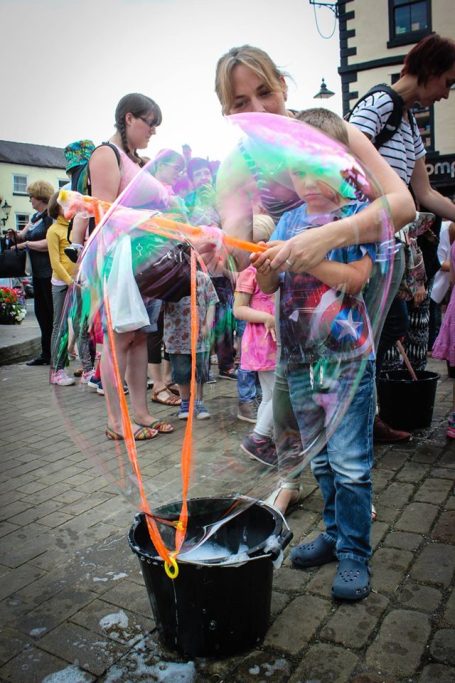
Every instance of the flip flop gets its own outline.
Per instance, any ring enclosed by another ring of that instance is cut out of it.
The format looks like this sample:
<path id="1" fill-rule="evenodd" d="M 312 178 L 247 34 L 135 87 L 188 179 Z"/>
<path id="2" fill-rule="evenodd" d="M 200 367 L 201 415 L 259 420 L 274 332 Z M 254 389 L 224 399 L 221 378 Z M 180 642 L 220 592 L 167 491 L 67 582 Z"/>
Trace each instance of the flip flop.
<path id="1" fill-rule="evenodd" d="M 151 397 L 152 402 L 170 406 L 179 406 L 181 403 L 181 399 L 175 396 L 169 389 L 165 388 L 158 391 L 153 391 Z"/>
<path id="2" fill-rule="evenodd" d="M 135 420 L 137 424 L 145 428 L 149 428 L 150 429 L 155 430 L 160 434 L 165 434 L 174 432 L 175 429 L 173 425 L 164 421 L 154 420 L 150 425 L 146 425 Z"/>
<path id="3" fill-rule="evenodd" d="M 138 441 L 149 440 L 157 437 L 159 433 L 157 429 L 142 426 L 133 433 L 133 435 L 135 440 Z M 124 440 L 124 436 L 116 432 L 108 426 L 105 431 L 106 437 L 111 440 L 120 441 Z"/>

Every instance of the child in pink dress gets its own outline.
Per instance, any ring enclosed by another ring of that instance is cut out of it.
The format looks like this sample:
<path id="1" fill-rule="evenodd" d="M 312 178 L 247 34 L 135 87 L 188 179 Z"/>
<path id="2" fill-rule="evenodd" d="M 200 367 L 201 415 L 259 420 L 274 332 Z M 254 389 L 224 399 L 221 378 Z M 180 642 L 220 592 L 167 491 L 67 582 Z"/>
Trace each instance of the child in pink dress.
<path id="1" fill-rule="evenodd" d="M 273 437 L 273 420 L 272 395 L 275 376 L 276 354 L 277 350 L 275 328 L 275 294 L 265 294 L 259 289 L 256 279 L 256 270 L 252 265 L 240 273 L 236 285 L 234 307 L 233 311 L 236 318 L 247 322 L 242 338 L 241 349 L 241 370 L 257 371 L 262 392 L 262 400 L 258 409 L 256 425 L 253 432 L 246 435 L 241 444 L 242 450 L 265 465 L 272 466 L 278 462 Z M 254 217 L 253 230 L 253 238 L 254 242 L 267 241 L 274 228 L 274 222 L 269 216 L 259 215 Z"/>
<path id="2" fill-rule="evenodd" d="M 452 289 L 449 303 L 446 310 L 439 333 L 433 345 L 432 354 L 433 358 L 437 358 L 442 360 L 446 360 L 450 366 L 455 366 L 455 269 L 455 241 L 452 245 L 450 255 L 450 269 Z M 448 438 L 455 439 L 455 382 L 453 385 L 453 400 L 452 411 L 449 417 L 447 433 Z"/>

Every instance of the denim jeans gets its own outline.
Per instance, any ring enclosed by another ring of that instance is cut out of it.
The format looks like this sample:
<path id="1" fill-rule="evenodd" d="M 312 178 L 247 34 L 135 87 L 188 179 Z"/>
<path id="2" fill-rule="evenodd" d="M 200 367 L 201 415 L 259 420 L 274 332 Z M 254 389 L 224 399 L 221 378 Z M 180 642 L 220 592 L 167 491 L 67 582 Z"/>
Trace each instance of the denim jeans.
<path id="1" fill-rule="evenodd" d="M 239 403 L 246 403 L 255 400 L 257 393 L 257 374 L 255 371 L 243 370 L 239 366 L 237 373 L 237 377 L 238 397 Z M 238 337 L 241 338 L 246 326 L 246 321 L 241 320 L 237 320 L 236 323 Z"/>
<path id="2" fill-rule="evenodd" d="M 349 384 L 356 389 L 347 410 L 325 446 L 312 458 L 311 467 L 322 493 L 324 505 L 323 517 L 325 525 L 324 538 L 335 546 L 338 559 L 352 559 L 367 562 L 371 555 L 370 537 L 372 492 L 371 471 L 373 460 L 373 423 L 375 411 L 374 392 L 375 365 L 373 360 L 366 362 L 361 378 L 356 377 L 355 364 L 346 363 L 338 376 L 343 395 L 350 389 Z M 299 427 L 303 443 L 307 440 L 308 429 L 315 430 L 319 418 L 319 431 L 324 429 L 324 411 L 309 395 L 309 373 L 300 369 L 288 372 L 289 393 L 292 405 Z"/>

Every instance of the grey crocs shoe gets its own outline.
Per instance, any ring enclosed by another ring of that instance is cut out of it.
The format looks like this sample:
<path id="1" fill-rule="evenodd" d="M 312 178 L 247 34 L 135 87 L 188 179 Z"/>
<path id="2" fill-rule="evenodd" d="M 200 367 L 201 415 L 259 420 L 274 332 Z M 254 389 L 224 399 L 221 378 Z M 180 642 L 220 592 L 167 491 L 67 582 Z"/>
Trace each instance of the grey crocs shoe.
<path id="1" fill-rule="evenodd" d="M 332 596 L 337 599 L 351 601 L 356 601 L 364 598 L 371 592 L 370 574 L 370 570 L 367 564 L 358 560 L 344 559 L 339 562 L 336 575 L 332 585 Z"/>
<path id="2" fill-rule="evenodd" d="M 334 545 L 327 541 L 322 534 L 313 541 L 299 545 L 291 550 L 291 560 L 293 565 L 298 568 L 307 568 L 316 566 L 320 566 L 327 563 L 335 561 L 337 559 Z"/>

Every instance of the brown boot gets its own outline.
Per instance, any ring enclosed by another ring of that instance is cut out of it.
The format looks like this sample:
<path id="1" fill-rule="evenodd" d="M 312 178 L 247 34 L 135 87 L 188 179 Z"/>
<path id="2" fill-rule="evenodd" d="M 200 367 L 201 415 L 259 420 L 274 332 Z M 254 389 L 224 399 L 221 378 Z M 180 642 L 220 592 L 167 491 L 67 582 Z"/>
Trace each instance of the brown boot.
<path id="1" fill-rule="evenodd" d="M 376 416 L 374 422 L 374 427 L 373 432 L 374 442 L 380 444 L 385 444 L 404 443 L 409 441 L 412 436 L 409 432 L 394 429 L 387 424 L 378 416 Z"/>

